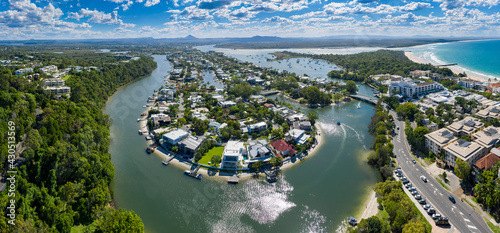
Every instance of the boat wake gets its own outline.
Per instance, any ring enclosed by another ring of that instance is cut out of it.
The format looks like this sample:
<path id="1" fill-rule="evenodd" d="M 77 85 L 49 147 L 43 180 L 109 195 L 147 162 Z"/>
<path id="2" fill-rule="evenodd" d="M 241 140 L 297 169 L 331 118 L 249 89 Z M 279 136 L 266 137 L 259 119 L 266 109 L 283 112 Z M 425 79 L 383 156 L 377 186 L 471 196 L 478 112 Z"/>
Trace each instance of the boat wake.
<path id="1" fill-rule="evenodd" d="M 329 123 L 319 122 L 319 125 L 325 134 L 329 135 L 338 136 L 343 136 L 344 141 L 348 136 L 351 136 L 356 137 L 365 150 L 367 150 L 367 149 L 363 141 L 364 137 L 364 136 L 360 134 L 360 133 L 350 126 L 345 124 L 337 125 L 338 124 Z M 349 134 L 349 130 L 354 132 L 354 134 Z"/>
<path id="2" fill-rule="evenodd" d="M 301 217 L 304 221 L 303 225 L 303 229 L 300 231 L 303 233 L 307 233 L 326 232 L 327 230 L 325 226 L 324 225 L 326 222 L 326 218 L 319 213 L 318 211 L 314 210 L 310 210 L 308 206 L 306 205 L 304 206 L 305 210 L 302 211 L 302 215 Z"/>

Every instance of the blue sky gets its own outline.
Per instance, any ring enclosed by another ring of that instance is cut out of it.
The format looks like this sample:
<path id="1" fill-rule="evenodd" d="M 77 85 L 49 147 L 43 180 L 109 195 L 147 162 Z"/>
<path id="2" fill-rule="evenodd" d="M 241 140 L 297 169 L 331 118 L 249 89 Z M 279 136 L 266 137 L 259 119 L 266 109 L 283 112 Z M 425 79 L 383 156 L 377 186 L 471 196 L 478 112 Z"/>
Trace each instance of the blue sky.
<path id="1" fill-rule="evenodd" d="M 34 0 L 0 0 L 0 39 L 110 38 L 124 38 L 147 37 L 162 38 L 183 37 L 189 35 L 200 37 L 250 37 L 255 35 L 289 37 L 310 37 L 344 35 L 390 35 L 399 36 L 432 35 L 440 37 L 447 36 L 500 36 L 500 0 L 423 0 L 417 1 L 395 0 L 349 0 L 341 1 L 305 0 L 243 0 L 237 1 L 219 0 Z"/>

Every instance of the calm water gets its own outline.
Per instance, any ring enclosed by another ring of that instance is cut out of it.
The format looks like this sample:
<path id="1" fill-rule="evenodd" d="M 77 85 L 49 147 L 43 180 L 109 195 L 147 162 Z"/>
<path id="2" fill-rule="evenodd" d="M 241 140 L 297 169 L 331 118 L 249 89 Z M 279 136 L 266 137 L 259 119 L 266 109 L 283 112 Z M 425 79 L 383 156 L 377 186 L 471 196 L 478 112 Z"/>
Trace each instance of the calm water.
<path id="1" fill-rule="evenodd" d="M 500 54 L 500 40 L 491 40 L 487 41 L 473 41 L 457 42 L 441 44 L 435 44 L 410 48 L 416 56 L 420 57 L 434 64 L 441 64 L 458 63 L 458 65 L 466 71 L 471 72 L 476 75 L 488 79 L 500 78 L 500 59 L 498 59 L 498 54 Z"/>
<path id="2" fill-rule="evenodd" d="M 362 103 L 360 110 L 355 107 L 356 102 L 326 108 L 312 109 L 292 103 L 296 107 L 306 112 L 313 111 L 318 113 L 320 125 L 324 132 L 325 142 L 316 154 L 290 169 L 285 170 L 279 181 L 273 184 L 255 180 L 251 180 L 232 186 L 220 181 L 214 181 L 207 179 L 200 181 L 185 176 L 180 168 L 162 166 L 160 157 L 146 154 L 144 150 L 146 143 L 143 136 L 139 136 L 137 119 L 148 96 L 163 83 L 163 78 L 171 68 L 164 56 L 155 56 L 158 66 L 152 75 L 124 87 L 117 91 L 108 101 L 105 112 L 112 117 L 110 154 L 115 167 L 114 196 L 117 207 L 135 211 L 144 221 L 147 232 L 329 232 L 336 230 L 344 219 L 357 213 L 369 191 L 377 181 L 377 173 L 366 164 L 366 150 L 373 139 L 367 132 L 367 126 L 374 111 L 372 106 Z M 361 93 L 372 94 L 368 88 L 361 86 Z M 343 123 L 340 127 L 335 124 L 338 119 Z"/>

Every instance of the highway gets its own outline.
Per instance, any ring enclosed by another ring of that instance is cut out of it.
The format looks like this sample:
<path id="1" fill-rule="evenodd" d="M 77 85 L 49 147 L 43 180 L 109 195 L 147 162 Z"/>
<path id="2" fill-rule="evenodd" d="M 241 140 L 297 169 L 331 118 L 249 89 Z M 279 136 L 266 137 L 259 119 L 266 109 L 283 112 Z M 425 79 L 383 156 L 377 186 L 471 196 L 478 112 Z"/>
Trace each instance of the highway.
<path id="1" fill-rule="evenodd" d="M 479 233 L 492 232 L 482 217 L 470 206 L 466 202 L 462 202 L 460 198 L 455 196 L 456 204 L 453 204 L 448 198 L 451 193 L 441 186 L 418 162 L 415 165 L 412 161 L 413 158 L 410 153 L 410 148 L 404 135 L 404 121 L 400 121 L 397 119 L 397 115 L 393 110 L 389 112 L 393 116 L 396 127 L 395 129 L 396 134 L 393 138 L 394 152 L 397 161 L 403 172 L 403 175 L 407 177 L 423 198 L 427 200 L 427 203 L 436 209 L 436 213 L 440 213 L 443 217 L 448 217 L 452 227 L 463 233 L 470 232 Z M 428 182 L 426 183 L 421 180 L 422 174 L 427 178 Z M 396 130 L 398 126 L 400 130 Z"/>

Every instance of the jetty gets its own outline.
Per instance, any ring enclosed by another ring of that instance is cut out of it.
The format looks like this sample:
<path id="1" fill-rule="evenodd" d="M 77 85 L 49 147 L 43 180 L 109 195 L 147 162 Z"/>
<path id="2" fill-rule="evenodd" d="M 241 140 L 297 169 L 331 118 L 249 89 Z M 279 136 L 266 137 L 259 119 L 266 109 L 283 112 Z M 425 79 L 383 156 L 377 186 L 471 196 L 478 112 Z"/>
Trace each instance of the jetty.
<path id="1" fill-rule="evenodd" d="M 362 101 L 375 105 L 378 103 L 378 99 L 373 97 L 370 97 L 362 95 L 350 95 L 351 98 Z"/>
<path id="2" fill-rule="evenodd" d="M 163 165 L 168 166 L 171 161 L 175 158 L 175 156 L 171 156 L 167 161 L 167 159 L 163 161 L 162 162 Z"/>
<path id="3" fill-rule="evenodd" d="M 450 64 L 438 65 L 435 67 L 441 67 L 454 66 L 459 64 L 457 63 L 452 63 Z"/>
<path id="4" fill-rule="evenodd" d="M 198 174 L 198 170 L 200 169 L 201 165 L 198 165 L 195 169 L 191 170 L 186 170 L 185 169 L 184 174 L 197 179 L 200 180 L 204 177 L 200 174 Z"/>
<path id="5" fill-rule="evenodd" d="M 236 175 L 232 175 L 234 176 L 228 177 L 228 181 L 226 181 L 230 184 L 238 184 L 239 182 L 239 177 L 236 176 Z"/>

